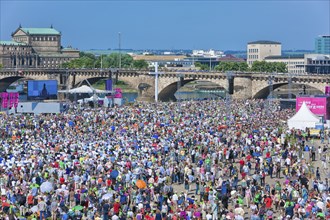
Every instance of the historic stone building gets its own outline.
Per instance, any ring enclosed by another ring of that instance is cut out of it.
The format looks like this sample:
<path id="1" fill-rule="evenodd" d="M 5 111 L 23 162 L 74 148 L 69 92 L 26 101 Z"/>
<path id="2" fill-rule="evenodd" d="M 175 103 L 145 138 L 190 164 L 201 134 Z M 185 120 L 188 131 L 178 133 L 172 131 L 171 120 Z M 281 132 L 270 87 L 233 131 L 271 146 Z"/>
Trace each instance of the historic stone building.
<path id="1" fill-rule="evenodd" d="M 61 64 L 79 57 L 79 51 L 70 47 L 71 48 L 62 48 L 61 43 L 61 33 L 52 27 L 48 28 L 23 28 L 20 26 L 16 31 L 12 33 L 12 41 L 0 41 L 0 64 L 2 64 L 4 68 L 57 68 L 61 67 Z"/>

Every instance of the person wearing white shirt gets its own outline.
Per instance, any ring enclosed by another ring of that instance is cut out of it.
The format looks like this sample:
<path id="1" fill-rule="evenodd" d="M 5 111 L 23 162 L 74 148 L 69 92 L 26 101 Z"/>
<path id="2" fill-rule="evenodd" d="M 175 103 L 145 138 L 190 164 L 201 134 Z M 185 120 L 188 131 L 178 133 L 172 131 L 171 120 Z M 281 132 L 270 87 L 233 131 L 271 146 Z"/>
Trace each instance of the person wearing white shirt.
<path id="1" fill-rule="evenodd" d="M 111 219 L 114 220 L 119 220 L 119 217 L 115 214 L 114 214 Z"/>
<path id="2" fill-rule="evenodd" d="M 207 213 L 206 216 L 206 220 L 212 220 L 212 215 L 209 213 Z"/>

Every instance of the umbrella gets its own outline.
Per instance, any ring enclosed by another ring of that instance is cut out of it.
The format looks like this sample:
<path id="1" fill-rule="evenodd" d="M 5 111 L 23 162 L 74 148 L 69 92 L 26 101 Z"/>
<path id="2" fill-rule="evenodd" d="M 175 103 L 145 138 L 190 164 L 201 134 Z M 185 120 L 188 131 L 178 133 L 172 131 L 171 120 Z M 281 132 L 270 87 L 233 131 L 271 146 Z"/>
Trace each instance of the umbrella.
<path id="1" fill-rule="evenodd" d="M 104 194 L 102 197 L 102 200 L 107 200 L 111 198 L 112 196 L 112 194 L 110 193 L 106 193 L 108 194 Z"/>
<path id="2" fill-rule="evenodd" d="M 40 185 L 40 189 L 42 193 L 47 192 L 49 192 L 53 190 L 53 186 L 52 183 L 47 181 L 48 182 L 45 182 Z"/>
<path id="3" fill-rule="evenodd" d="M 73 210 L 78 211 L 80 211 L 84 209 L 84 207 L 80 205 L 76 206 L 75 207 L 74 205 Z"/>
<path id="4" fill-rule="evenodd" d="M 116 170 L 114 170 L 110 173 L 110 177 L 116 179 L 114 178 L 118 178 L 117 177 L 119 174 L 120 173 Z"/>
<path id="5" fill-rule="evenodd" d="M 316 203 L 316 206 L 321 209 L 324 210 L 324 203 L 320 201 Z"/>
<path id="6" fill-rule="evenodd" d="M 227 125 L 221 125 L 220 124 L 219 129 L 226 129 L 227 127 Z"/>
<path id="7" fill-rule="evenodd" d="M 136 184 L 136 186 L 140 189 L 142 189 L 146 188 L 147 185 L 145 184 L 147 183 L 142 180 L 137 180 L 135 184 Z"/>
<path id="8" fill-rule="evenodd" d="M 32 213 L 33 212 L 34 213 L 38 212 L 38 206 L 36 206 L 38 205 L 34 206 L 30 209 Z"/>
<path id="9" fill-rule="evenodd" d="M 154 183 L 154 178 L 150 177 L 152 178 L 149 178 L 148 183 L 152 183 L 150 184 Z"/>

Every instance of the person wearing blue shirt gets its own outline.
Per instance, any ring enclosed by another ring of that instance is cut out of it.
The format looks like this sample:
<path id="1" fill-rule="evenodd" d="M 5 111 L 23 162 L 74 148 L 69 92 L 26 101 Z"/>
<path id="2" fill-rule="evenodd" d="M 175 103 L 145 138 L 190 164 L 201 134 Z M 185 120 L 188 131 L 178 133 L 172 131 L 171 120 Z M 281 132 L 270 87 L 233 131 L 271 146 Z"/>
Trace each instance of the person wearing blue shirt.
<path id="1" fill-rule="evenodd" d="M 294 213 L 294 207 L 295 206 L 292 205 L 288 206 L 285 210 L 285 215 L 290 215 L 288 216 L 293 217 Z"/>
<path id="2" fill-rule="evenodd" d="M 62 218 L 62 220 L 68 220 L 69 219 L 69 215 L 67 213 L 63 213 Z"/>

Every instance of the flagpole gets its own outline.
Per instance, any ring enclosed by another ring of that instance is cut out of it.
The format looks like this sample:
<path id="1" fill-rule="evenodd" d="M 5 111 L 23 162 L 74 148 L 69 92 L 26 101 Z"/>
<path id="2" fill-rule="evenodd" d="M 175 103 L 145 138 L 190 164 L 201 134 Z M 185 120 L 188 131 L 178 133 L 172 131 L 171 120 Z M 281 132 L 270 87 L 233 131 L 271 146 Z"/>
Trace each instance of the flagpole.
<path id="1" fill-rule="evenodd" d="M 158 62 L 155 62 L 155 102 L 158 102 Z"/>

